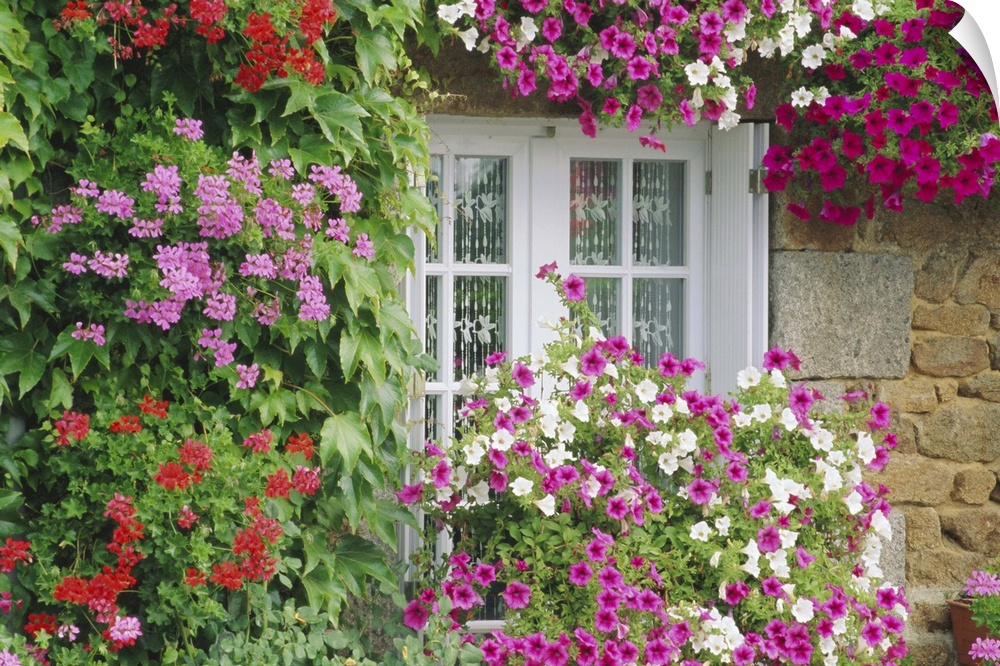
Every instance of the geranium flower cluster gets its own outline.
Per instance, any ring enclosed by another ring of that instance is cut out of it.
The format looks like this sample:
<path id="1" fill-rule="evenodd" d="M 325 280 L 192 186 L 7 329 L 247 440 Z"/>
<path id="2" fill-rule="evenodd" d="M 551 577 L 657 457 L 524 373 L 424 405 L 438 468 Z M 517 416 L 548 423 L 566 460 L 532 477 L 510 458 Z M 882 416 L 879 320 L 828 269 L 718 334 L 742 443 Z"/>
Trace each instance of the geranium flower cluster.
<path id="1" fill-rule="evenodd" d="M 1000 159 L 1000 142 L 996 135 L 997 108 L 983 76 L 967 52 L 955 48 L 949 33 L 962 17 L 962 9 L 936 0 L 916 0 L 913 11 L 892 21 L 882 17 L 841 15 L 832 23 L 857 35 L 849 49 L 832 50 L 806 65 L 809 75 L 788 101 L 777 109 L 777 124 L 791 132 L 792 143 L 773 143 L 762 164 L 769 170 L 764 182 L 770 191 L 781 191 L 794 184 L 797 193 L 787 208 L 800 219 L 818 218 L 834 224 L 853 225 L 864 212 L 870 219 L 878 205 L 898 213 L 909 196 L 925 202 L 948 198 L 958 204 L 970 196 L 988 197 L 994 183 L 996 164 Z M 875 191 L 859 201 L 844 194 L 860 186 L 862 192 Z"/>
<path id="2" fill-rule="evenodd" d="M 325 69 L 316 45 L 328 32 L 337 20 L 337 13 L 332 0 L 294 0 L 269 4 L 269 12 L 248 11 L 245 6 L 220 0 L 190 0 L 185 8 L 179 8 L 177 3 L 166 4 L 149 0 L 114 0 L 106 2 L 69 2 L 54 23 L 56 29 L 92 35 L 94 29 L 109 28 L 111 35 L 106 39 L 115 58 L 126 60 L 143 57 L 164 46 L 181 31 L 190 31 L 204 39 L 208 44 L 231 43 L 237 46 L 241 63 L 232 83 L 252 92 L 258 91 L 271 76 L 281 78 L 296 73 L 312 84 L 319 85 L 325 80 Z"/>
<path id="3" fill-rule="evenodd" d="M 269 442 L 265 448 L 241 447 L 229 435 L 210 428 L 198 437 L 181 437 L 175 445 L 175 428 L 185 420 L 169 402 L 147 394 L 136 403 L 139 414 L 112 418 L 102 411 L 90 416 L 68 412 L 47 424 L 48 440 L 56 447 L 50 465 L 71 469 L 80 477 L 80 460 L 97 467 L 92 473 L 108 472 L 102 465 L 116 465 L 120 487 L 131 493 L 115 492 L 103 502 L 103 517 L 114 525 L 110 531 L 98 520 L 89 528 L 77 513 L 90 497 L 103 496 L 109 483 L 89 483 L 70 491 L 72 496 L 50 507 L 42 522 L 60 525 L 50 533 L 41 528 L 30 542 L 9 538 L 0 548 L 0 574 L 37 560 L 45 571 L 24 570 L 23 579 L 39 576 L 36 588 L 55 602 L 40 610 L 28 600 L 17 599 L 16 606 L 28 611 L 22 637 L 26 653 L 40 663 L 80 657 L 93 649 L 124 650 L 141 640 L 147 625 L 168 611 L 154 607 L 159 596 L 179 595 L 195 607 L 217 608 L 215 595 L 270 581 L 280 568 L 284 531 L 278 516 L 285 516 L 273 503 L 289 499 L 289 491 L 274 496 L 262 480 L 294 468 L 291 486 L 305 498 L 316 494 L 322 483 L 322 470 L 310 465 L 316 449 L 308 433 L 290 434 L 282 454 L 270 448 L 275 437 L 269 432 L 249 436 Z M 80 550 L 65 560 L 66 530 L 73 530 Z M 5 591 L 0 609 L 8 614 L 16 608 L 12 594 Z M 126 456 L 135 478 L 130 478 L 120 463 L 124 451 L 135 453 Z M 127 416 L 135 429 L 111 427 Z M 79 641 L 80 627 L 93 627 L 95 631 Z M 42 631 L 48 634 L 47 643 L 36 640 Z M 106 551 L 114 558 L 110 561 L 100 553 Z M 69 516 L 59 513 L 70 505 Z"/>
<path id="4" fill-rule="evenodd" d="M 897 439 L 888 431 L 888 409 L 882 403 L 867 406 L 856 393 L 845 397 L 846 414 L 820 416 L 813 407 L 823 396 L 808 386 L 790 383 L 783 372 L 799 364 L 790 350 L 771 349 L 761 371 L 750 367 L 738 375 L 739 391 L 728 399 L 683 389 L 686 378 L 699 364 L 668 355 L 647 364 L 622 337 L 605 338 L 588 326 L 594 316 L 551 265 L 545 277 L 559 289 L 573 317 L 553 325 L 560 336 L 541 355 L 507 362 L 498 354 L 482 376 L 475 379 L 454 440 L 428 444 L 414 457 L 419 476 L 399 492 L 399 499 L 426 512 L 450 536 L 452 552 L 437 571 L 432 566 L 403 613 L 406 624 L 420 630 L 445 599 L 457 632 L 491 596 L 506 607 L 504 628 L 475 638 L 488 664 L 667 664 L 692 659 L 702 663 L 897 663 L 907 652 L 901 633 L 909 610 L 902 589 L 884 583 L 879 561 L 883 540 L 891 537 L 886 489 L 865 479 L 884 465 Z"/>
<path id="5" fill-rule="evenodd" d="M 139 184 L 126 180 L 116 188 L 81 179 L 71 190 L 71 202 L 58 207 L 47 220 L 35 219 L 58 237 L 66 255 L 61 268 L 79 285 L 90 289 L 103 306 L 90 308 L 87 313 L 110 313 L 104 321 L 78 321 L 70 336 L 79 342 L 99 346 L 122 339 L 113 325 L 132 322 L 167 332 L 179 330 L 190 340 L 192 358 L 208 360 L 232 381 L 234 391 L 254 388 L 261 367 L 233 337 L 235 332 L 271 327 L 283 316 L 295 316 L 303 325 L 328 320 L 330 286 L 315 268 L 318 257 L 340 252 L 345 261 L 372 261 L 377 249 L 367 233 L 353 233 L 346 218 L 360 211 L 362 196 L 353 180 L 337 166 L 312 165 L 300 178 L 289 159 L 276 159 L 262 165 L 254 152 L 247 156 L 236 153 L 227 161 L 203 144 L 200 120 L 175 119 L 166 141 L 173 153 L 157 157 L 152 167 L 138 175 Z"/>

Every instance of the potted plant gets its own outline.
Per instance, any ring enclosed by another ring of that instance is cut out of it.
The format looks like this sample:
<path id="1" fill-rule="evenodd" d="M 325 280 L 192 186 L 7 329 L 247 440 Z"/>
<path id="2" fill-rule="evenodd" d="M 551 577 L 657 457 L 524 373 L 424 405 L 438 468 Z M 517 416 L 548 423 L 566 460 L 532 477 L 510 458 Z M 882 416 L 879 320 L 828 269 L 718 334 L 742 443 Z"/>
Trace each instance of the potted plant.
<path id="1" fill-rule="evenodd" d="M 948 600 L 958 663 L 968 666 L 985 663 L 990 665 L 1000 662 L 1000 641 L 995 637 L 1000 636 L 1000 576 L 989 570 L 976 570 L 971 573 L 962 592 L 963 597 Z"/>
<path id="2" fill-rule="evenodd" d="M 888 408 L 857 393 L 844 396 L 849 407 L 843 415 L 817 415 L 811 407 L 819 395 L 807 386 L 788 382 L 783 371 L 799 366 L 794 354 L 777 348 L 767 353 L 763 372 L 750 367 L 739 374 L 739 391 L 727 400 L 684 388 L 699 362 L 670 355 L 646 363 L 623 337 L 602 337 L 585 302 L 585 282 L 575 275 L 561 277 L 550 264 L 539 273 L 559 290 L 572 316 L 552 324 L 559 336 L 540 356 L 510 359 L 494 353 L 483 376 L 468 381 L 472 393 L 460 411 L 459 435 L 448 441 L 428 443 L 413 460 L 420 473 L 398 496 L 431 516 L 431 532 L 448 531 L 452 553 L 423 556 L 424 575 L 404 613 L 404 623 L 418 630 L 443 613 L 454 619 L 456 630 L 492 596 L 502 598 L 505 609 L 503 630 L 466 638 L 481 647 L 486 664 L 658 664 L 692 660 L 702 663 L 895 663 L 907 653 L 901 633 L 909 610 L 902 590 L 884 582 L 878 563 L 882 540 L 891 534 L 884 488 L 864 481 L 861 470 L 880 470 L 896 440 L 888 431 Z"/>

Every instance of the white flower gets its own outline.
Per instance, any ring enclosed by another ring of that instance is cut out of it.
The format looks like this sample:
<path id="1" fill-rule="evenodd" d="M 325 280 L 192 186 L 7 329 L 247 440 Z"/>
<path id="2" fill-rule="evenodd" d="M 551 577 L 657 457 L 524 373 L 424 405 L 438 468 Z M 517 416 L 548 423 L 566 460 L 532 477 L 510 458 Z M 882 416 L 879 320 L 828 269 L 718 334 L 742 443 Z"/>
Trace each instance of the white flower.
<path id="1" fill-rule="evenodd" d="M 467 469 L 463 466 L 457 466 L 452 472 L 450 482 L 452 486 L 459 489 L 464 488 L 468 479 L 468 474 Z"/>
<path id="2" fill-rule="evenodd" d="M 471 444 L 466 446 L 463 450 L 466 455 L 466 464 L 470 466 L 475 466 L 479 464 L 483 456 L 486 452 L 484 448 L 479 444 L 478 439 Z"/>
<path id="3" fill-rule="evenodd" d="M 803 55 L 800 63 L 807 69 L 816 69 L 822 65 L 827 52 L 821 45 L 815 44 L 803 49 Z"/>
<path id="4" fill-rule="evenodd" d="M 505 397 L 501 397 L 494 400 L 494 404 L 498 411 L 505 412 L 509 411 L 512 406 L 510 399 Z"/>
<path id="5" fill-rule="evenodd" d="M 583 486 L 583 488 L 588 497 L 592 498 L 596 498 L 601 486 L 600 482 L 592 476 L 588 476 Z"/>
<path id="6" fill-rule="evenodd" d="M 828 464 L 822 460 L 816 460 L 817 471 L 824 475 L 824 480 L 823 493 L 829 493 L 843 488 L 843 480 L 836 468 Z"/>
<path id="7" fill-rule="evenodd" d="M 830 32 L 825 32 L 822 42 L 823 45 L 826 49 L 830 50 L 834 49 L 835 45 L 835 35 Z"/>
<path id="8" fill-rule="evenodd" d="M 654 423 L 663 423 L 669 420 L 674 415 L 668 404 L 663 404 L 659 404 L 653 407 L 651 411 L 651 418 Z"/>
<path id="9" fill-rule="evenodd" d="M 617 366 L 612 363 L 608 363 L 604 370 L 604 374 L 610 377 L 617 379 L 619 375 Z"/>
<path id="10" fill-rule="evenodd" d="M 814 428 L 810 435 L 810 442 L 817 451 L 831 451 L 834 441 L 833 434 L 829 431 L 814 424 Z"/>
<path id="11" fill-rule="evenodd" d="M 781 545 L 782 548 L 787 549 L 794 547 L 797 541 L 798 532 L 786 529 L 779 529 L 779 533 Z"/>
<path id="12" fill-rule="evenodd" d="M 711 535 L 712 531 L 706 521 L 701 521 L 693 525 L 690 530 L 690 535 L 692 539 L 698 540 L 706 543 Z"/>
<path id="13" fill-rule="evenodd" d="M 790 19 L 794 26 L 796 34 L 799 38 L 803 38 L 810 33 L 810 27 L 813 15 L 812 12 L 806 11 L 800 11 L 792 16 Z"/>
<path id="14" fill-rule="evenodd" d="M 523 477 L 518 477 L 515 481 L 510 484 L 511 492 L 516 496 L 520 497 L 529 494 L 533 488 L 533 481 L 526 479 Z"/>
<path id="15" fill-rule="evenodd" d="M 768 563 L 775 577 L 782 579 L 787 579 L 790 575 L 790 569 L 787 560 L 787 551 L 779 549 L 779 550 L 765 554 L 764 556 Z"/>
<path id="16" fill-rule="evenodd" d="M 764 37 L 760 42 L 757 49 L 762 58 L 771 58 L 777 49 L 779 44 L 769 37 Z"/>
<path id="17" fill-rule="evenodd" d="M 570 357 L 560 366 L 564 373 L 573 378 L 577 378 L 579 375 L 579 359 L 576 357 Z"/>
<path id="18" fill-rule="evenodd" d="M 674 474 L 678 469 L 678 460 L 675 454 L 671 452 L 667 452 L 660 455 L 658 459 L 658 465 L 662 472 L 668 476 Z"/>
<path id="19" fill-rule="evenodd" d="M 800 623 L 804 624 L 810 622 L 814 616 L 814 610 L 812 602 L 809 599 L 801 598 L 792 606 L 791 611 L 796 620 Z"/>
<path id="20" fill-rule="evenodd" d="M 457 3 L 456 5 L 442 5 L 438 7 L 438 15 L 441 20 L 453 25 L 462 15 L 462 7 Z"/>
<path id="21" fill-rule="evenodd" d="M 734 425 L 741 428 L 746 427 L 751 424 L 751 416 L 744 412 L 735 413 L 732 418 Z"/>
<path id="22" fill-rule="evenodd" d="M 779 421 L 786 430 L 790 432 L 796 429 L 798 422 L 794 413 L 791 409 L 786 407 L 782 412 Z"/>
<path id="23" fill-rule="evenodd" d="M 648 404 L 652 402 L 657 396 L 657 385 L 648 378 L 642 380 L 635 388 L 635 394 L 641 402 Z"/>
<path id="24" fill-rule="evenodd" d="M 860 432 L 857 437 L 857 450 L 858 458 L 866 465 L 872 462 L 876 456 L 874 443 L 870 434 L 866 432 Z"/>
<path id="25" fill-rule="evenodd" d="M 499 451 L 504 452 L 510 449 L 514 442 L 514 436 L 506 430 L 502 429 L 496 431 L 491 437 L 491 446 Z"/>
<path id="26" fill-rule="evenodd" d="M 728 109 L 723 112 L 718 121 L 718 126 L 721 130 L 728 131 L 733 129 L 739 125 L 740 119 L 740 115 Z"/>
<path id="27" fill-rule="evenodd" d="M 892 528 L 890 523 L 884 514 L 880 511 L 875 511 L 871 517 L 871 526 L 874 532 L 880 537 L 888 541 L 892 539 Z"/>
<path id="28" fill-rule="evenodd" d="M 566 450 L 561 443 L 559 446 L 551 450 L 544 455 L 544 458 L 547 464 L 552 467 L 557 467 L 563 465 L 566 461 L 575 459 L 574 454 Z"/>
<path id="29" fill-rule="evenodd" d="M 538 32 L 537 26 L 532 18 L 526 16 L 521 18 L 521 36 L 517 41 L 517 50 L 519 51 L 534 40 Z"/>
<path id="30" fill-rule="evenodd" d="M 729 530 L 731 526 L 731 518 L 728 516 L 723 516 L 715 520 L 715 526 L 721 536 L 728 536 Z"/>
<path id="31" fill-rule="evenodd" d="M 852 12 L 864 21 L 871 21 L 875 16 L 874 8 L 869 0 L 855 0 L 852 6 Z"/>
<path id="32" fill-rule="evenodd" d="M 710 559 L 710 564 L 713 568 L 717 568 L 719 564 L 720 558 L 721 560 L 722 551 L 716 551 Z"/>
<path id="33" fill-rule="evenodd" d="M 673 406 L 674 411 L 681 414 L 685 415 L 689 415 L 690 411 L 687 402 L 682 398 L 677 398 Z"/>
<path id="34" fill-rule="evenodd" d="M 755 421 L 762 422 L 769 420 L 772 416 L 772 407 L 768 404 L 759 404 L 754 406 L 751 416 Z"/>
<path id="35" fill-rule="evenodd" d="M 828 90 L 825 86 L 822 86 L 815 91 L 814 101 L 820 105 L 824 104 L 826 100 L 831 96 Z"/>
<path id="36" fill-rule="evenodd" d="M 759 370 L 753 366 L 749 366 L 737 374 L 737 383 L 739 388 L 745 390 L 758 385 L 761 379 L 761 374 Z"/>
<path id="37" fill-rule="evenodd" d="M 563 421 L 558 428 L 558 438 L 560 442 L 570 442 L 572 441 L 576 431 L 576 426 L 572 423 L 568 421 Z"/>
<path id="38" fill-rule="evenodd" d="M 475 26 L 464 31 L 460 31 L 458 35 L 462 40 L 467 50 L 471 51 L 475 48 L 479 33 Z"/>
<path id="39" fill-rule="evenodd" d="M 704 63 L 700 61 L 696 61 L 685 66 L 685 72 L 691 85 L 698 86 L 707 85 L 710 72 L 710 68 Z"/>
<path id="40" fill-rule="evenodd" d="M 794 47 L 795 41 L 795 32 L 793 24 L 789 23 L 779 31 L 779 36 L 780 40 L 778 45 L 782 56 L 786 56 L 791 52 Z"/>
<path id="41" fill-rule="evenodd" d="M 848 509 L 851 515 L 857 515 L 863 507 L 863 501 L 861 495 L 855 490 L 844 498 L 844 502 Z"/>
<path id="42" fill-rule="evenodd" d="M 460 382 L 458 392 L 461 395 L 470 395 L 478 391 L 478 384 L 471 377 L 465 377 Z"/>
<path id="43" fill-rule="evenodd" d="M 560 423 L 558 416 L 552 415 L 544 415 L 538 422 L 543 434 L 548 438 L 555 438 L 557 429 Z"/>
<path id="44" fill-rule="evenodd" d="M 732 86 L 730 77 L 720 74 L 718 74 L 713 77 L 713 83 L 717 86 L 721 88 L 731 88 Z"/>
<path id="45" fill-rule="evenodd" d="M 485 479 L 474 486 L 468 489 L 468 493 L 475 503 L 479 505 L 484 505 L 489 503 L 489 491 L 490 489 Z"/>
<path id="46" fill-rule="evenodd" d="M 676 436 L 676 438 L 678 445 L 677 449 L 680 454 L 696 452 L 697 446 L 697 436 L 692 430 L 687 429 Z"/>
<path id="47" fill-rule="evenodd" d="M 540 500 L 535 501 L 535 505 L 539 508 L 544 515 L 551 516 L 555 514 L 555 498 L 550 494 L 548 494 Z"/>
<path id="48" fill-rule="evenodd" d="M 806 107 L 813 101 L 814 97 L 813 93 L 804 87 L 801 87 L 792 93 L 791 98 L 791 105 L 797 107 Z"/>
<path id="49" fill-rule="evenodd" d="M 588 405 L 582 400 L 576 402 L 572 413 L 575 418 L 584 423 L 589 422 L 590 412 Z"/>
<path id="50" fill-rule="evenodd" d="M 770 377 L 772 385 L 778 388 L 787 388 L 787 383 L 783 374 L 780 370 L 775 369 L 770 372 Z"/>
<path id="51" fill-rule="evenodd" d="M 840 27 L 840 36 L 842 39 L 851 40 L 856 39 L 857 35 L 848 27 L 845 25 Z"/>
<path id="52" fill-rule="evenodd" d="M 701 88 L 695 88 L 692 94 L 691 102 L 691 106 L 695 109 L 701 109 L 704 105 L 704 101 L 702 92 Z"/>

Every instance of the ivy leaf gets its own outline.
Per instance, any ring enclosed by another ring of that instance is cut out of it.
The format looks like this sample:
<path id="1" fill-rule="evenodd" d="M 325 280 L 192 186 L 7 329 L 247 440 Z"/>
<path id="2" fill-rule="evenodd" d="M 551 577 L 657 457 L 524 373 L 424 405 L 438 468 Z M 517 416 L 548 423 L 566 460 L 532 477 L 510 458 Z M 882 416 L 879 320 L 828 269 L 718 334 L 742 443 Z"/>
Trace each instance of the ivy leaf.
<path id="1" fill-rule="evenodd" d="M 23 239 L 15 223 L 8 216 L 0 217 L 0 246 L 8 263 L 12 268 L 16 267 L 17 260 L 19 252 L 19 247 L 23 245 Z"/>
<path id="2" fill-rule="evenodd" d="M 366 453 L 370 458 L 373 454 L 371 439 L 366 426 L 362 423 L 360 415 L 356 413 L 348 413 L 334 415 L 327 418 L 321 429 L 320 440 L 320 458 L 323 466 L 328 466 L 334 454 L 338 453 L 344 463 L 344 471 L 348 474 L 353 472 L 361 453 Z"/>
<path id="3" fill-rule="evenodd" d="M 29 147 L 28 140 L 21 125 L 13 114 L 8 112 L 0 111 L 0 148 L 5 147 L 8 143 L 12 144 L 27 154 L 29 151 Z"/>
<path id="4" fill-rule="evenodd" d="M 379 67 L 386 73 L 392 72 L 396 65 L 396 55 L 392 44 L 388 37 L 382 32 L 378 32 L 362 29 L 358 29 L 356 33 L 356 50 L 358 65 L 366 82 L 372 84 L 375 80 Z"/>

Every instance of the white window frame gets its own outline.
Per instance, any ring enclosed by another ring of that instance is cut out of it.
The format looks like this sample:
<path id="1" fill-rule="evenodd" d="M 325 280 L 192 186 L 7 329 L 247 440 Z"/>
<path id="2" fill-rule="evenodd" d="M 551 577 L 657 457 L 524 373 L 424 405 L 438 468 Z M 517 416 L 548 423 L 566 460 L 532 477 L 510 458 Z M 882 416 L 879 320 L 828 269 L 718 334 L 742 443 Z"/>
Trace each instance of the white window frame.
<path id="1" fill-rule="evenodd" d="M 685 183 L 685 269 L 642 268 L 642 276 L 685 277 L 684 354 L 706 362 L 710 372 L 693 377 L 692 388 L 724 393 L 734 389 L 736 373 L 748 365 L 759 364 L 768 343 L 768 195 L 751 192 L 751 170 L 757 167 L 767 148 L 768 125 L 743 124 L 726 133 L 706 124 L 659 133 L 667 148 L 666 154 L 639 146 L 636 133 L 603 128 L 596 139 L 583 138 L 575 121 L 540 119 L 489 119 L 452 116 L 431 116 L 427 118 L 432 131 L 431 154 L 509 157 L 510 181 L 508 259 L 507 275 L 511 312 L 533 312 L 533 316 L 508 316 L 507 349 L 512 356 L 539 352 L 555 333 L 537 325 L 538 314 L 553 318 L 567 314 L 553 288 L 533 277 L 538 267 L 555 259 L 564 275 L 570 272 L 568 235 L 569 221 L 569 181 L 557 175 L 554 183 L 535 175 L 568 173 L 570 158 L 645 159 L 685 160 L 687 167 Z M 416 273 L 405 287 L 410 313 L 422 337 L 425 330 L 425 277 L 449 272 L 445 250 L 453 240 L 446 223 L 454 216 L 445 195 L 441 238 L 437 240 L 444 265 L 427 265 L 424 234 L 416 234 Z M 459 386 L 448 367 L 440 382 L 415 381 L 410 411 L 414 447 L 422 444 L 424 412 L 423 397 L 428 394 L 454 395 Z M 450 356 L 455 331 L 442 325 L 438 347 Z M 440 306 L 443 312 L 454 311 L 448 278 L 442 284 Z M 470 622 L 473 631 L 490 631 L 502 627 L 502 621 Z M 552 224 L 565 226 L 567 242 L 553 242 Z M 403 537 L 402 553 L 412 552 L 413 534 Z M 442 424 L 446 436 L 453 433 L 450 411 Z M 496 266 L 484 266 L 483 273 L 496 274 Z M 465 267 L 462 273 L 471 274 L 479 269 Z M 630 327 L 620 331 L 631 339 Z M 556 220 L 545 225 L 538 220 Z M 629 303 L 621 311 L 630 313 Z"/>

